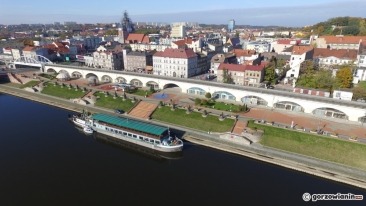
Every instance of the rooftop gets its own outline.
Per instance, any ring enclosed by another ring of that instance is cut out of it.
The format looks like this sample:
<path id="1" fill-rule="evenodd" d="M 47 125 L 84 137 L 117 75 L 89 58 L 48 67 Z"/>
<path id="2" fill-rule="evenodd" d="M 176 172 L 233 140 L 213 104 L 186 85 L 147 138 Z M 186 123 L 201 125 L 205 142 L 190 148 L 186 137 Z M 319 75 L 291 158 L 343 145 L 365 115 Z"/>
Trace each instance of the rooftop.
<path id="1" fill-rule="evenodd" d="M 168 128 L 156 125 L 143 122 L 131 119 L 104 114 L 99 113 L 97 114 L 93 114 L 92 117 L 93 119 L 117 126 L 142 132 L 158 136 L 162 135 L 164 132 L 168 130 Z"/>
<path id="2" fill-rule="evenodd" d="M 177 49 L 167 48 L 162 52 L 157 52 L 153 55 L 159 57 L 179 58 L 183 58 L 186 59 L 195 57 L 197 56 L 193 51 L 192 49 Z"/>
<path id="3" fill-rule="evenodd" d="M 333 57 L 331 56 L 343 59 L 356 59 L 357 57 L 357 50 L 341 49 L 337 49 L 319 48 L 315 48 L 314 51 L 313 57 Z"/>

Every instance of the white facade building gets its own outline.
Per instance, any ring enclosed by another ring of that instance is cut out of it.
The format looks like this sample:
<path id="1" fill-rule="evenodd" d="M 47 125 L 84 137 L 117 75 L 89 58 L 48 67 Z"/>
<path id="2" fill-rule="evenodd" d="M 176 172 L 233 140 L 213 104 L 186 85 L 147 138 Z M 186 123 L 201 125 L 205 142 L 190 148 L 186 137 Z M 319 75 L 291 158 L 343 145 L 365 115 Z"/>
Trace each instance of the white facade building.
<path id="1" fill-rule="evenodd" d="M 164 52 L 156 52 L 153 57 L 153 75 L 160 75 L 173 77 L 186 78 L 190 77 L 198 73 L 198 67 L 197 56 L 192 49 L 173 49 L 169 48 L 164 50 Z"/>
<path id="2" fill-rule="evenodd" d="M 181 38 L 185 37 L 185 26 L 179 25 L 181 26 L 173 26 L 171 31 L 171 35 L 169 35 L 173 38 Z"/>
<path id="3" fill-rule="evenodd" d="M 85 58 L 84 56 L 86 66 L 97 68 L 99 68 L 109 70 L 122 70 L 122 64 L 123 56 L 122 52 L 118 52 L 118 53 L 107 51 L 107 50 L 104 46 L 100 46 L 96 49 L 98 50 L 92 53 L 92 59 L 85 56 Z"/>
<path id="4" fill-rule="evenodd" d="M 312 57 L 313 47 L 309 46 L 294 46 L 292 51 L 291 58 L 289 63 L 290 67 L 290 70 L 287 71 L 286 76 L 287 77 L 294 78 L 298 78 L 301 66 L 301 63 L 308 59 L 311 59 Z"/>

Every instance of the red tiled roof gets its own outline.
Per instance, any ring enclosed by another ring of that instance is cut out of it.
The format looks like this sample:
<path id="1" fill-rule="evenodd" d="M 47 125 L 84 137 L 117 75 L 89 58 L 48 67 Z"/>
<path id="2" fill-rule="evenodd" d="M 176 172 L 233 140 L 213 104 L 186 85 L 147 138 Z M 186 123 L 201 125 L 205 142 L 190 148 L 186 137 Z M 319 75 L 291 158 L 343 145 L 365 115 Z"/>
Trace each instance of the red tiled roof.
<path id="1" fill-rule="evenodd" d="M 262 71 L 264 69 L 264 65 L 250 65 L 234 64 L 220 63 L 218 70 L 221 70 L 226 69 L 230 71 L 239 71 L 243 72 L 247 70 L 254 71 Z"/>
<path id="2" fill-rule="evenodd" d="M 357 57 L 357 50 L 341 49 L 335 49 L 319 48 L 315 48 L 314 51 L 313 57 L 329 57 L 333 56 L 339 58 L 356 59 Z"/>
<path id="3" fill-rule="evenodd" d="M 192 51 L 194 50 L 190 49 L 179 49 L 167 48 L 162 52 L 157 52 L 153 55 L 159 57 L 179 58 L 184 58 L 186 59 L 198 56 Z"/>
<path id="4" fill-rule="evenodd" d="M 293 46 L 292 53 L 292 54 L 299 55 L 303 54 L 313 49 L 313 47 L 311 46 Z"/>
<path id="5" fill-rule="evenodd" d="M 291 40 L 287 39 L 279 39 L 278 41 L 277 39 L 277 44 L 291 44 Z"/>
<path id="6" fill-rule="evenodd" d="M 129 42 L 136 43 L 134 42 L 141 43 L 149 43 L 149 38 L 143 34 L 132 33 L 128 35 L 127 40 Z"/>
<path id="7" fill-rule="evenodd" d="M 235 57 L 246 56 L 251 56 L 257 53 L 256 52 L 255 50 L 247 50 L 239 49 L 235 49 L 231 51 L 233 53 L 237 56 Z"/>
<path id="8" fill-rule="evenodd" d="M 338 43 L 345 44 L 357 44 L 361 41 L 359 40 L 366 41 L 366 36 L 322 36 L 318 38 L 324 38 L 327 44 L 340 44 Z"/>

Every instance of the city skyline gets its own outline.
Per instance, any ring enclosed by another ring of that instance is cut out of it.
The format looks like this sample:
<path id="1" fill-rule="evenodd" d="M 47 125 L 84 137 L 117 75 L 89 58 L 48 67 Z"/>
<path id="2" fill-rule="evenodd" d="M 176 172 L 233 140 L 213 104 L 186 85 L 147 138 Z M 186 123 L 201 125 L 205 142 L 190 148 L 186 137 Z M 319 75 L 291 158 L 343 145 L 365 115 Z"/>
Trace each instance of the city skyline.
<path id="1" fill-rule="evenodd" d="M 230 19 L 235 19 L 237 25 L 255 25 L 264 26 L 268 25 L 289 26 L 302 26 L 311 25 L 328 19 L 334 17 L 343 16 L 366 17 L 362 9 L 366 6 L 366 2 L 359 0 L 348 1 L 342 0 L 319 0 L 315 2 L 306 2 L 298 0 L 291 1 L 285 0 L 274 1 L 266 0 L 261 1 L 259 6 L 258 2 L 244 2 L 237 0 L 232 1 L 229 3 L 221 1 L 211 1 L 209 2 L 188 0 L 171 4 L 168 0 L 164 0 L 157 2 L 143 2 L 144 7 L 134 2 L 124 2 L 112 0 L 107 3 L 102 3 L 95 1 L 78 1 L 64 0 L 60 6 L 40 3 L 35 4 L 29 1 L 21 0 L 16 0 L 13 4 L 5 3 L 1 3 L 3 10 L 0 16 L 0 24 L 17 24 L 48 23 L 70 21 L 74 21 L 80 23 L 110 23 L 119 22 L 122 16 L 123 11 L 127 10 L 134 22 L 194 22 L 210 24 L 227 24 Z"/>

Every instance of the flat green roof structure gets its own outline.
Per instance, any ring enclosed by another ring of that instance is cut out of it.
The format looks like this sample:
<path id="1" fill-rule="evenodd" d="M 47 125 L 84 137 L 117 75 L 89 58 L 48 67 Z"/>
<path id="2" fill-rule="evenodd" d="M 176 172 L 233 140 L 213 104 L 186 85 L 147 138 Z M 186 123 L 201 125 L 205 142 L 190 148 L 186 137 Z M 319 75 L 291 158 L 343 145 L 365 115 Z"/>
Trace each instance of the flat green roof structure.
<path id="1" fill-rule="evenodd" d="M 95 120 L 101 121 L 112 125 L 119 126 L 125 128 L 150 134 L 158 136 L 162 135 L 164 132 L 168 130 L 168 128 L 166 127 L 156 125 L 139 121 L 123 117 L 119 117 L 105 114 L 98 113 L 91 116 Z"/>

